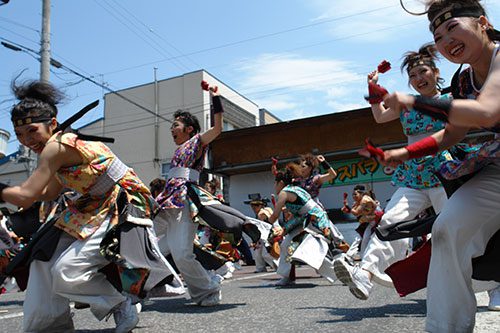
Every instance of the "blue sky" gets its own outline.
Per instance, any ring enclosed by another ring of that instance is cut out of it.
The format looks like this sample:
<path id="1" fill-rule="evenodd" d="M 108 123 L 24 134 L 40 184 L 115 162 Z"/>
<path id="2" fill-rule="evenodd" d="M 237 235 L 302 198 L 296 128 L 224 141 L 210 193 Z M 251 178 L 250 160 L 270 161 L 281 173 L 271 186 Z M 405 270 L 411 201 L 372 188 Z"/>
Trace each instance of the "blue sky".
<path id="1" fill-rule="evenodd" d="M 389 90 L 410 91 L 406 77 L 398 70 L 403 52 L 418 49 L 422 44 L 432 41 L 425 17 L 413 17 L 402 10 L 398 0 L 263 0 L 245 1 L 223 0 L 214 1 L 116 0 L 52 0 L 51 19 L 51 39 L 52 57 L 73 69 L 116 90 L 153 81 L 153 68 L 158 67 L 158 79 L 164 79 L 203 68 L 262 107 L 267 109 L 282 119 L 287 120 L 348 110 L 365 106 L 366 74 L 375 68 L 385 58 L 393 64 L 393 70 L 383 75 L 379 81 Z M 7 5 L 0 7 L 0 36 L 39 51 L 41 24 L 41 0 L 11 0 Z M 0 47 L 0 127 L 12 131 L 9 114 L 13 102 L 9 87 L 11 80 L 23 70 L 22 79 L 39 78 L 39 62 L 27 54 Z M 105 90 L 62 70 L 54 69 L 50 80 L 64 90 L 69 97 L 60 108 L 60 120 L 64 119 L 91 101 L 102 98 Z M 500 21 L 500 0 L 484 0 L 492 24 Z M 457 67 L 443 60 L 439 63 L 443 77 L 448 81 Z M 102 102 L 99 108 L 89 113 L 79 124 L 85 123 L 102 116 Z M 8 149 L 9 153 L 16 150 L 18 144 L 12 137 Z M 153 109 L 152 101 L 143 101 L 144 106 Z"/>

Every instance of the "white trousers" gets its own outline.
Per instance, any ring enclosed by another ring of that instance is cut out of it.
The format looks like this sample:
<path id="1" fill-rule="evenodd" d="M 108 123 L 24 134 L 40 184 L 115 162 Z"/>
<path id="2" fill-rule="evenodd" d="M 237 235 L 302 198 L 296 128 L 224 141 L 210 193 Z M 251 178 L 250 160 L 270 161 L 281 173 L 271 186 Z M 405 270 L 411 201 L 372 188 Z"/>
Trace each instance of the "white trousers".
<path id="1" fill-rule="evenodd" d="M 109 283 L 104 274 L 97 271 L 109 263 L 99 252 L 100 243 L 107 230 L 109 220 L 106 220 L 94 234 L 83 240 L 78 240 L 63 232 L 60 239 L 55 252 L 51 260 L 47 262 L 35 260 L 30 264 L 30 274 L 23 308 L 24 314 L 23 324 L 25 332 L 66 332 L 71 331 L 72 323 L 70 315 L 69 300 L 89 304 L 92 312 L 98 320 L 102 320 L 114 307 L 126 299 Z"/>
<path id="2" fill-rule="evenodd" d="M 447 200 L 446 193 L 442 187 L 426 189 L 414 189 L 403 187 L 399 187 L 390 199 L 380 223 L 381 226 L 388 225 L 403 221 L 414 219 L 421 211 L 433 205 L 435 212 L 440 212 Z M 362 260 L 361 267 L 373 274 L 373 281 L 388 287 L 393 287 L 392 281 L 388 275 L 384 272 L 390 265 L 405 258 L 409 247 L 409 239 L 404 239 L 392 241 L 381 241 L 373 232 L 362 256 Z"/>
<path id="3" fill-rule="evenodd" d="M 163 210 L 156 216 L 154 221 L 155 231 L 158 237 L 163 237 L 158 241 L 160 249 L 164 255 L 171 253 L 175 263 L 188 287 L 188 291 L 193 301 L 197 303 L 220 289 L 220 285 L 216 279 L 212 279 L 208 272 L 203 267 L 199 261 L 197 261 L 193 252 L 193 242 L 198 225 L 191 220 L 189 208 L 187 206 L 182 209 L 167 209 Z"/>
<path id="4" fill-rule="evenodd" d="M 430 332 L 472 332 L 475 324 L 476 300 L 472 284 L 472 268 L 471 259 L 483 254 L 488 241 L 494 233 L 500 229 L 500 165 L 490 165 L 484 169 L 456 191 L 447 203 L 435 223 L 432 230 L 432 253 L 427 286 L 427 311 L 426 330 Z"/>
<path id="5" fill-rule="evenodd" d="M 278 265 L 278 260 L 272 257 L 266 249 L 264 240 L 260 239 L 258 243 L 256 248 L 252 250 L 252 254 L 255 261 L 256 270 L 266 270 L 266 264 L 270 266 L 272 269 L 276 269 Z"/>
<path id="6" fill-rule="evenodd" d="M 285 235 L 280 245 L 280 255 L 279 259 L 278 268 L 276 272 L 277 274 L 288 278 L 291 271 L 291 263 L 286 261 L 286 259 L 288 256 L 288 248 L 291 243 L 293 238 L 300 233 L 303 229 L 300 227 L 293 229 L 289 234 Z"/>

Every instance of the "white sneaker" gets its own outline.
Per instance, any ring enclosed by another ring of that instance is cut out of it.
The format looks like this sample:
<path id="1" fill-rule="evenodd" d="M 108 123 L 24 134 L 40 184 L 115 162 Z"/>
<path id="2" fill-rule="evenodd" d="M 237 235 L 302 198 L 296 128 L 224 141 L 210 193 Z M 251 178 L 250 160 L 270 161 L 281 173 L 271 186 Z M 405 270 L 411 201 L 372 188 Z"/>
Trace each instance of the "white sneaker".
<path id="1" fill-rule="evenodd" d="M 202 300 L 200 301 L 199 305 L 202 306 L 207 307 L 219 305 L 221 300 L 221 290 L 219 290 L 211 294 Z"/>
<path id="2" fill-rule="evenodd" d="M 164 284 L 166 285 L 157 286 L 150 290 L 147 296 L 150 298 L 173 297 L 178 296 L 185 294 L 185 287 L 181 286 L 176 287 L 169 284 Z"/>
<path id="3" fill-rule="evenodd" d="M 295 284 L 295 280 L 291 280 L 291 279 L 287 277 L 283 277 L 275 283 L 274 282 L 274 286 L 286 286 Z"/>
<path id="4" fill-rule="evenodd" d="M 500 311 L 500 287 L 498 287 L 494 289 L 488 291 L 489 298 L 490 298 L 488 306 L 488 309 L 492 311 Z"/>
<path id="5" fill-rule="evenodd" d="M 130 298 L 127 297 L 127 299 L 118 305 L 113 312 L 113 314 L 116 326 L 115 331 L 117 333 L 127 333 L 136 327 L 136 326 L 139 321 L 139 319 L 136 306 L 132 306 Z"/>
<path id="6" fill-rule="evenodd" d="M 334 270 L 336 275 L 339 280 L 348 286 L 352 294 L 357 298 L 363 300 L 367 300 L 369 296 L 370 291 L 373 286 L 369 278 L 368 272 L 364 271 L 360 267 L 356 266 L 351 266 L 341 258 L 334 261 Z"/>

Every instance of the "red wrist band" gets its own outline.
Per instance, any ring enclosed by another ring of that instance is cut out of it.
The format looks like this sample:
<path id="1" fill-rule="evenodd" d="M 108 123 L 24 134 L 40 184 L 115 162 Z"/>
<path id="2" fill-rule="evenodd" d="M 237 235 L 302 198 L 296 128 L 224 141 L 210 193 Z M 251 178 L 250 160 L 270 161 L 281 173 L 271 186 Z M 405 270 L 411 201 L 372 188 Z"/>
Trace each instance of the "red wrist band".
<path id="1" fill-rule="evenodd" d="M 377 104 L 383 102 L 383 97 L 388 94 L 388 91 L 380 85 L 370 82 L 368 84 L 368 89 L 369 93 L 368 97 L 364 98 L 371 104 Z"/>
<path id="2" fill-rule="evenodd" d="M 405 147 L 409 154 L 409 159 L 413 159 L 436 154 L 439 150 L 438 144 L 434 137 L 430 136 L 421 140 L 409 145 Z"/>

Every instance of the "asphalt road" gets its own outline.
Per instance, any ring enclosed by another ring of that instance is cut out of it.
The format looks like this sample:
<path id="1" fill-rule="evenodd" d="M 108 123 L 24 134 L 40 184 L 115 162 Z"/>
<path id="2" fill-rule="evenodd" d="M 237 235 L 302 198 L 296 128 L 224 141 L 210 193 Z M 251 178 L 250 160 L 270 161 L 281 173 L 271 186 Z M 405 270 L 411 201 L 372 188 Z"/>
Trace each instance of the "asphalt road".
<path id="1" fill-rule="evenodd" d="M 244 266 L 242 270 L 236 271 L 232 279 L 223 281 L 223 300 L 219 306 L 209 308 L 196 306 L 184 297 L 166 298 L 147 301 L 140 315 L 139 325 L 133 332 L 286 332 L 419 332 L 423 331 L 425 315 L 425 290 L 401 299 L 393 290 L 379 286 L 375 287 L 369 300 L 361 301 L 354 298 L 347 289 L 339 282 L 331 284 L 319 276 L 310 268 L 300 267 L 297 271 L 298 280 L 296 286 L 279 288 L 268 286 L 279 278 L 275 273 L 253 273 L 254 267 Z M 8 293 L 0 296 L 0 332 L 22 332 L 22 304 L 25 293 Z M 113 320 L 99 322 L 93 317 L 88 309 L 74 311 L 74 321 L 77 332 L 113 332 L 114 324 Z M 476 332 L 500 332 L 500 313 L 489 312 L 486 308 L 486 297 L 484 292 L 480 302 Z"/>
<path id="2" fill-rule="evenodd" d="M 269 285 L 280 279 L 274 272 L 253 274 L 254 266 L 243 266 L 242 270 L 236 271 L 232 279 L 223 281 L 222 292 L 222 302 L 219 306 L 209 308 L 196 306 L 185 297 L 165 298 L 146 301 L 140 316 L 140 322 L 134 332 L 248 332 L 256 333 L 273 332 L 339 332 L 346 333 L 381 332 L 385 333 L 400 332 L 423 332 L 426 311 L 424 290 L 401 299 L 394 290 L 376 285 L 367 301 L 361 301 L 353 297 L 347 288 L 337 281 L 333 285 L 316 274 L 313 269 L 300 266 L 297 270 L 297 285 L 278 288 Z M 22 332 L 22 305 L 24 298 L 24 293 L 19 292 L 0 295 L 0 332 Z M 500 333 L 500 312 L 492 312 L 487 310 L 488 299 L 486 293 L 477 294 L 478 306 L 476 333 Z M 98 322 L 87 308 L 83 310 L 73 310 L 76 332 L 113 332 L 114 322 L 112 318 L 108 321 Z M 349 243 L 355 236 L 353 229 L 357 224 L 338 224 L 338 226 Z"/>

